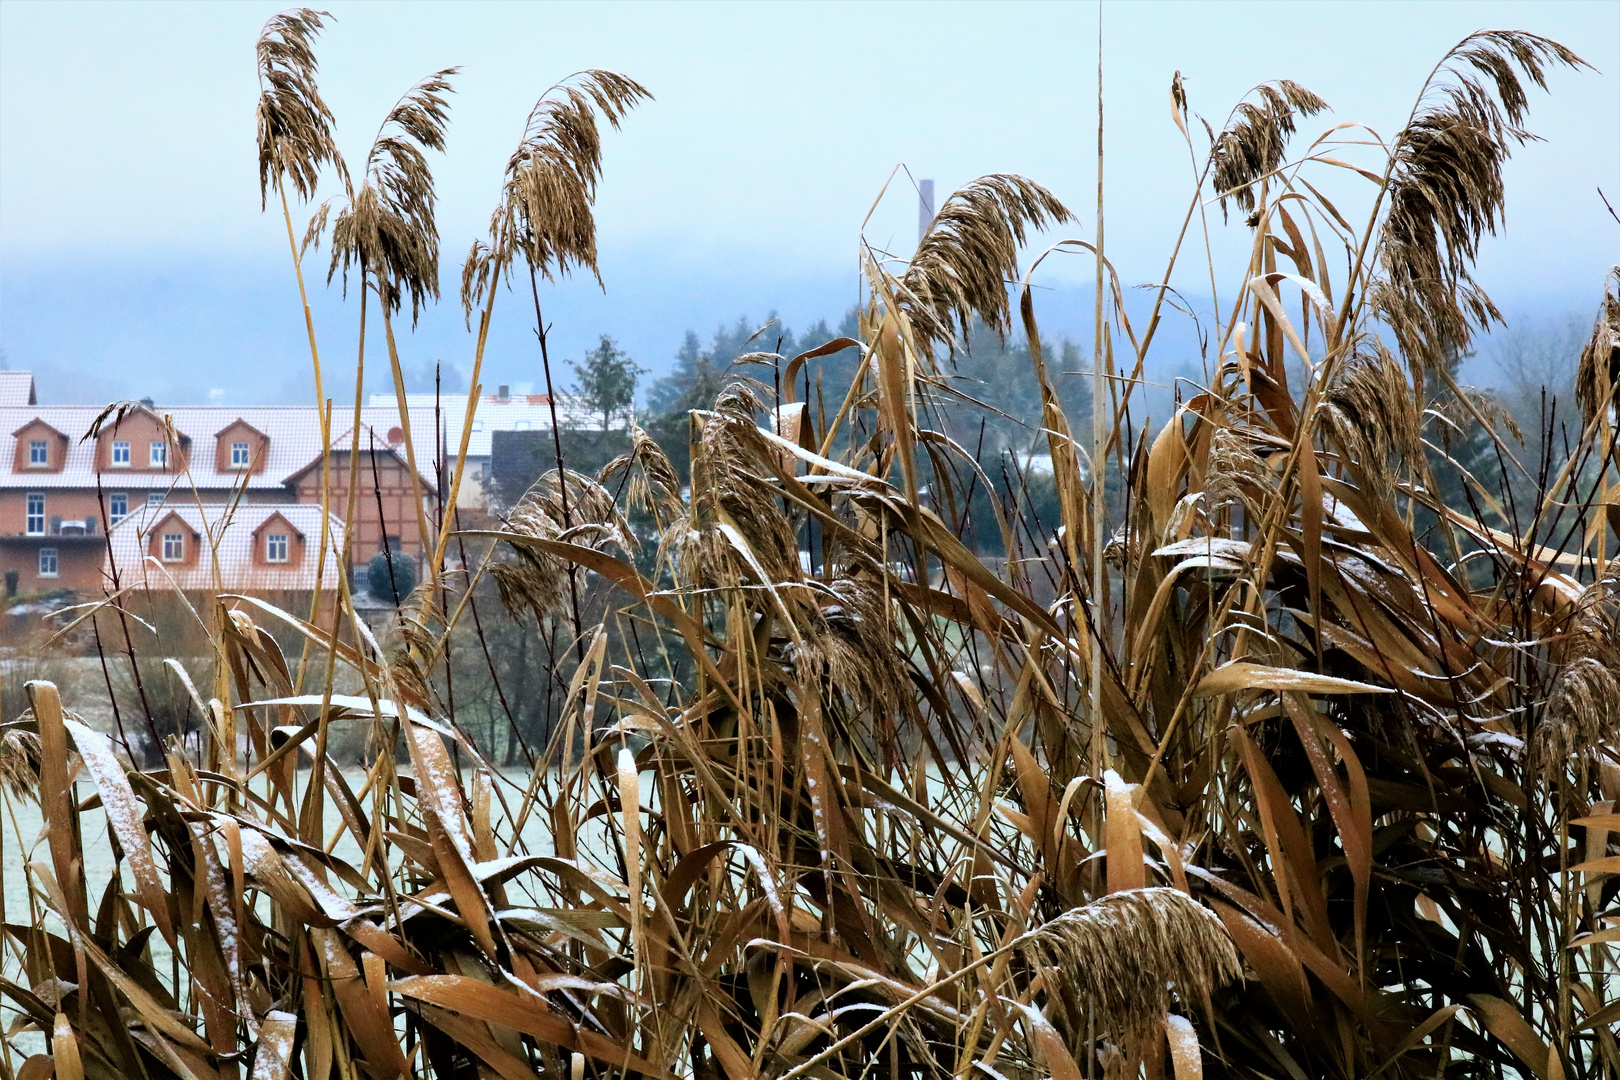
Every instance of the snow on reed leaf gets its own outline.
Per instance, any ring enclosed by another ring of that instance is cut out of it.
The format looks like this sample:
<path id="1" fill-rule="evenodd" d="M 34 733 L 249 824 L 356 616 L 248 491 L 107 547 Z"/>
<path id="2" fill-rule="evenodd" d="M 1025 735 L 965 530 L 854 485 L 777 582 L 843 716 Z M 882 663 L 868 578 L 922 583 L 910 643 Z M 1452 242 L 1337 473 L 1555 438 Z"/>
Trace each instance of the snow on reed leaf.
<path id="1" fill-rule="evenodd" d="M 1316 154 L 1282 171 L 1287 137 L 1315 104 L 1292 84 L 1273 84 L 1230 124 L 1219 165 L 1264 207 L 1204 353 L 1214 385 L 1191 387 L 1155 432 L 1126 355 L 1095 432 L 1107 453 L 1085 462 L 1040 350 L 1034 289 L 1019 295 L 1026 342 L 981 376 L 1011 382 L 1025 360 L 1037 375 L 1040 415 L 988 412 L 932 362 L 976 320 L 1005 325 L 1019 247 L 1058 212 L 1029 181 L 1001 176 L 968 186 L 904 272 L 864 245 L 864 306 L 839 347 L 751 355 L 765 379 L 724 381 L 710 406 L 656 420 L 599 478 L 550 472 L 501 531 L 442 529 L 429 584 L 377 635 L 347 593 L 306 621 L 249 596 L 191 609 L 208 645 L 181 653 L 130 591 L 92 613 L 154 666 L 169 653 L 199 675 L 175 708 L 209 713 L 142 771 L 96 751 L 78 765 L 55 692 L 33 683 L 36 710 L 5 727 L 10 773 L 37 787 L 49 828 L 27 877 L 33 923 L 8 928 L 2 994 L 18 1022 L 51 1041 L 61 1010 L 88 1076 L 188 1080 L 253 1064 L 256 1076 L 472 1076 L 856 1077 L 866 1073 L 1070 1077 L 1170 1055 L 1176 1078 L 1510 1074 L 1527 1066 L 1586 1078 L 1620 1066 L 1603 1036 L 1617 1009 L 1584 950 L 1610 941 L 1614 730 L 1613 489 L 1600 472 L 1608 302 L 1587 361 L 1587 424 L 1541 477 L 1492 474 L 1488 448 L 1459 483 L 1434 429 L 1498 450 L 1495 404 L 1417 377 L 1423 365 L 1366 300 L 1369 277 L 1394 290 L 1379 237 L 1440 163 L 1436 142 L 1334 138 L 1377 191 L 1340 211 L 1313 182 L 1346 164 Z M 616 123 L 637 93 L 603 78 L 569 80 L 532 112 L 494 238 L 541 276 L 592 266 L 600 123 Z M 425 88 L 391 118 L 355 186 L 397 203 L 399 228 L 428 232 L 424 155 L 441 142 L 444 92 Z M 149 852 L 178 932 L 165 961 L 150 904 L 87 855 L 95 800 L 110 808 L 116 850 Z M 1520 82 L 1539 39 L 1484 33 L 1444 62 L 1479 82 L 1510 128 L 1524 103 L 1487 71 L 1498 58 Z M 1097 350 L 1149 351 L 1117 289 L 1106 295 Z M 481 356 L 498 267 L 486 249 L 465 290 L 482 301 Z M 338 747 L 354 722 L 367 734 L 363 779 L 337 771 Z M 1044 437 L 1059 478 L 1055 505 L 1021 449 Z M 407 276 L 363 259 L 368 284 L 401 304 Z M 285 76 L 311 109 L 314 68 L 293 43 Z M 1469 311 L 1460 277 L 1421 302 Z M 1192 136 L 1188 85 L 1173 84 L 1174 117 Z M 306 645 L 290 659 L 250 611 Z M 1205 175 L 1181 219 L 1196 244 Z M 570 199 L 524 203 L 543 183 L 568 183 Z M 1471 268 L 1472 251 L 1442 235 L 1434 250 Z M 101 432 L 143 408 L 124 403 L 96 421 Z M 43 1054 L 22 1065 L 23 1080 L 57 1067 Z M 1418 110 L 1461 108 L 1436 88 Z"/>

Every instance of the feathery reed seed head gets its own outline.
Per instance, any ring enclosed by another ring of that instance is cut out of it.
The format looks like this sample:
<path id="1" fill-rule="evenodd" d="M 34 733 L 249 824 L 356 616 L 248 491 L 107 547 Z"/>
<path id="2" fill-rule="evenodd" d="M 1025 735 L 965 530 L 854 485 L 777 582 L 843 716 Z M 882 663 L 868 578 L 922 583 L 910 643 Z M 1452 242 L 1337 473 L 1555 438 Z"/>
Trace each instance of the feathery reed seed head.
<path id="1" fill-rule="evenodd" d="M 1328 109 L 1327 103 L 1305 87 L 1286 79 L 1259 85 L 1251 92 L 1260 100 L 1240 102 L 1234 109 L 1231 120 L 1215 140 L 1211 152 L 1214 164 L 1213 176 L 1224 218 L 1227 212 L 1227 199 L 1232 199 L 1247 213 L 1255 208 L 1254 182 L 1275 170 L 1282 161 L 1288 140 L 1296 132 L 1296 116 L 1312 116 Z M 1180 89 L 1179 77 L 1172 88 L 1173 102 Z M 1185 93 L 1179 98 L 1185 112 Z"/>
<path id="2" fill-rule="evenodd" d="M 536 103 L 528 117 L 522 139 L 507 164 L 499 203 L 491 216 L 488 239 L 474 243 L 463 269 L 461 299 L 469 326 L 473 308 L 482 303 L 497 280 L 507 274 L 515 256 L 521 252 L 531 268 L 549 281 L 568 273 L 571 265 L 587 268 L 600 284 L 593 207 L 601 166 L 600 118 L 617 130 L 630 108 L 653 95 L 633 79 L 613 72 L 593 69 L 579 72 L 549 89 Z"/>
<path id="3" fill-rule="evenodd" d="M 439 238 L 436 223 L 436 192 L 424 150 L 444 151 L 449 116 L 448 93 L 454 92 L 450 79 L 460 69 L 452 67 L 434 73 L 413 86 L 388 113 L 368 154 L 360 189 L 346 183 L 346 195 L 331 228 L 331 257 L 327 281 L 342 271 L 345 287 L 351 264 L 371 274 L 386 312 L 398 312 L 406 295 L 410 298 L 413 327 L 428 298 L 438 299 Z M 322 205 L 307 230 L 304 245 L 317 245 L 326 228 L 332 201 Z"/>
<path id="4" fill-rule="evenodd" d="M 299 7 L 276 15 L 266 22 L 256 46 L 261 95 L 257 106 L 257 135 L 262 209 L 266 205 L 269 188 L 288 179 L 301 202 L 313 197 L 322 164 L 332 164 L 347 183 L 347 169 L 331 132 L 335 119 L 319 93 L 315 78 L 318 67 L 312 44 L 330 13 Z"/>
<path id="5" fill-rule="evenodd" d="M 1011 310 L 1006 286 L 1017 276 L 1017 253 L 1026 240 L 1027 231 L 1074 220 L 1068 209 L 1044 187 L 1019 175 L 991 174 L 967 184 L 945 201 L 901 280 L 900 307 L 922 338 L 950 349 L 958 330 L 965 339 L 975 313 L 995 332 L 1004 336 L 1011 328 Z"/>
<path id="6" fill-rule="evenodd" d="M 1591 336 L 1580 355 L 1576 384 L 1576 398 L 1581 408 L 1584 422 L 1589 423 L 1603 410 L 1616 407 L 1620 402 L 1620 265 L 1611 269 L 1605 280 L 1604 296 Z"/>
<path id="7" fill-rule="evenodd" d="M 1372 350 L 1357 349 L 1337 367 L 1323 398 L 1321 417 L 1333 439 L 1342 447 L 1348 460 L 1355 462 L 1367 482 L 1380 493 L 1388 493 L 1395 479 L 1390 460 L 1415 461 L 1421 452 L 1420 427 L 1413 390 L 1401 366 L 1382 344 L 1374 340 Z"/>
<path id="8" fill-rule="evenodd" d="M 1430 368 L 1442 363 L 1448 348 L 1465 351 L 1474 330 L 1501 319 L 1499 311 L 1470 275 L 1482 234 L 1494 231 L 1504 211 L 1503 167 L 1513 147 L 1536 138 L 1522 127 L 1528 105 L 1521 76 L 1544 88 L 1547 65 L 1585 66 L 1577 55 L 1552 40 L 1519 31 L 1482 31 L 1469 36 L 1436 69 L 1442 81 L 1431 80 L 1407 126 L 1398 139 L 1387 190 L 1388 209 L 1379 233 L 1375 261 L 1380 273 L 1370 284 L 1368 297 L 1378 315 L 1388 324 L 1409 363 Z"/>
<path id="9" fill-rule="evenodd" d="M 1083 1008 L 1095 1010 L 1100 1030 L 1127 1036 L 1147 1031 L 1170 1010 L 1172 991 L 1185 1002 L 1198 1001 L 1243 974 L 1234 944 L 1217 916 L 1192 897 L 1173 888 L 1154 887 L 1112 894 L 1056 917 L 1033 935 L 1030 948 L 1035 965 L 1055 972 L 1075 993 Z"/>
<path id="10" fill-rule="evenodd" d="M 10 792 L 15 799 L 36 800 L 43 756 L 39 735 L 16 726 L 8 726 L 0 737 L 0 786 Z"/>

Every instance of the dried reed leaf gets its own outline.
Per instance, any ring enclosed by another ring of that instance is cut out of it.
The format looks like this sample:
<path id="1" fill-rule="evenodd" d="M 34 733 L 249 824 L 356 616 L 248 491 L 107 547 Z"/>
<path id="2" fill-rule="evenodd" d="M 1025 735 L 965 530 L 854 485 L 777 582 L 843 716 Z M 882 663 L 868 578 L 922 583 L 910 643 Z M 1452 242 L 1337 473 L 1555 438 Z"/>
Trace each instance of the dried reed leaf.
<path id="1" fill-rule="evenodd" d="M 1236 693 L 1247 690 L 1293 691 L 1316 694 L 1385 694 L 1394 692 L 1391 688 L 1377 686 L 1362 682 L 1293 669 L 1275 667 L 1244 661 L 1231 661 L 1205 675 L 1193 692 L 1197 697 Z"/>
<path id="2" fill-rule="evenodd" d="M 1493 995 L 1476 993 L 1467 995 L 1467 1003 L 1488 1031 L 1505 1045 L 1540 1080 L 1549 1080 L 1549 1057 L 1555 1057 L 1514 1004 Z"/>
<path id="3" fill-rule="evenodd" d="M 84 1072 L 77 1040 L 72 1026 L 66 1014 L 59 1011 L 56 1015 L 52 1040 L 52 1053 L 57 1080 L 84 1080 Z"/>
<path id="4" fill-rule="evenodd" d="M 1204 1080 L 1203 1062 L 1196 1031 L 1190 1020 L 1183 1016 L 1171 1014 L 1165 1018 L 1166 1035 L 1170 1051 L 1174 1080 Z"/>
<path id="5" fill-rule="evenodd" d="M 1144 888 L 1146 881 L 1141 833 L 1133 796 L 1136 785 L 1128 785 L 1114 770 L 1108 769 L 1104 775 L 1106 805 L 1107 885 L 1110 894 Z"/>

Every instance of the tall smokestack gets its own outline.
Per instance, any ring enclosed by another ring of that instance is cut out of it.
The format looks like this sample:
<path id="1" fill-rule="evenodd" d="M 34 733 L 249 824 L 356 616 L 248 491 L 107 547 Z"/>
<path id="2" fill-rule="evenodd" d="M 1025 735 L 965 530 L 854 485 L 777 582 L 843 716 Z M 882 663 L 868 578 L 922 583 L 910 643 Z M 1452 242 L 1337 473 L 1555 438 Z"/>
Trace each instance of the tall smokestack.
<path id="1" fill-rule="evenodd" d="M 931 227 L 935 215 L 934 184 L 933 179 L 923 179 L 918 182 L 919 202 L 918 207 L 918 240 L 919 246 Z"/>

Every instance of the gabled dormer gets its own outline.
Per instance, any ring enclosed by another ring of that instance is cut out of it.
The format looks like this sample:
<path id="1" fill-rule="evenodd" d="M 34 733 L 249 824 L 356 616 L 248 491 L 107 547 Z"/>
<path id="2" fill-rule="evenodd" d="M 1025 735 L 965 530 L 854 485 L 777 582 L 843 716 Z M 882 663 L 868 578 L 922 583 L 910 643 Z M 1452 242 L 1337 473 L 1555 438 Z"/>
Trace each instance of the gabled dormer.
<path id="1" fill-rule="evenodd" d="M 256 475 L 263 472 L 269 451 L 269 437 L 239 417 L 216 434 L 215 471 L 221 473 L 236 473 Z"/>
<path id="2" fill-rule="evenodd" d="M 187 568 L 197 566 L 200 556 L 202 535 L 177 511 L 170 511 L 148 530 L 146 549 L 147 554 L 165 566 Z"/>
<path id="3" fill-rule="evenodd" d="M 98 472 L 116 473 L 120 472 L 173 474 L 185 470 L 192 440 L 182 432 L 175 431 L 172 438 L 161 416 L 148 406 L 141 404 L 131 408 L 114 423 L 105 425 L 98 436 L 95 467 Z"/>
<path id="4" fill-rule="evenodd" d="M 35 418 L 14 431 L 16 446 L 13 465 L 14 473 L 50 473 L 59 472 L 63 469 L 69 444 L 69 437 L 40 418 Z"/>
<path id="5" fill-rule="evenodd" d="M 291 524 L 286 517 L 278 511 L 271 514 L 252 534 L 253 553 L 252 562 L 254 566 L 269 569 L 285 568 L 292 569 L 301 565 L 305 556 L 306 536 Z"/>

